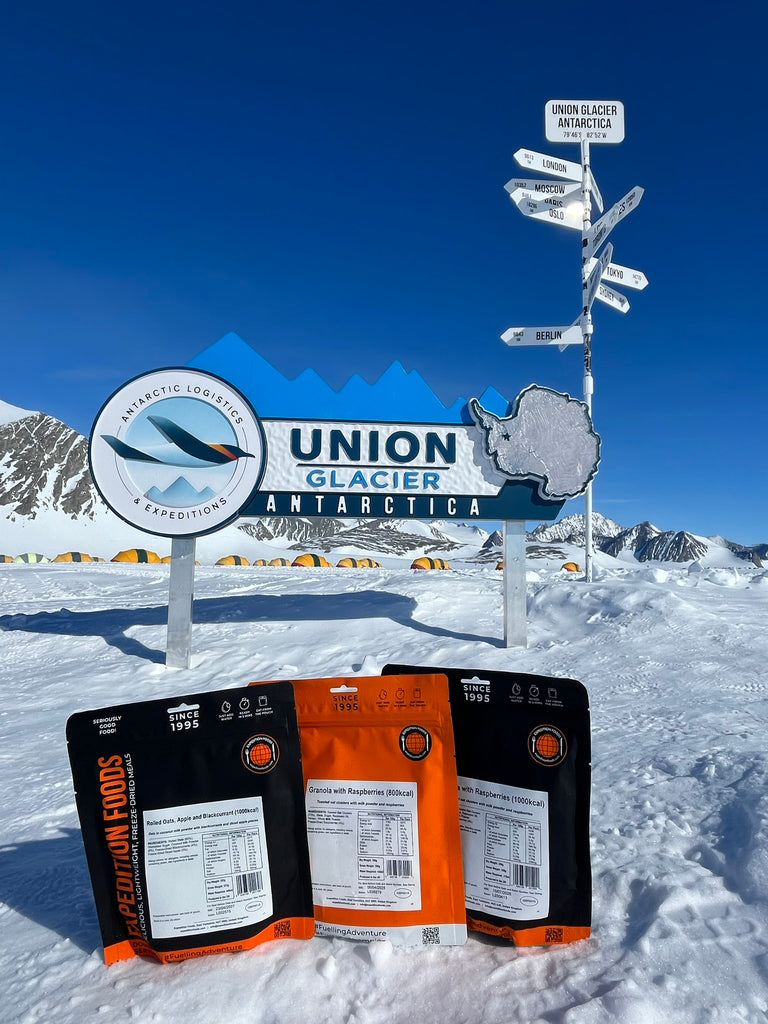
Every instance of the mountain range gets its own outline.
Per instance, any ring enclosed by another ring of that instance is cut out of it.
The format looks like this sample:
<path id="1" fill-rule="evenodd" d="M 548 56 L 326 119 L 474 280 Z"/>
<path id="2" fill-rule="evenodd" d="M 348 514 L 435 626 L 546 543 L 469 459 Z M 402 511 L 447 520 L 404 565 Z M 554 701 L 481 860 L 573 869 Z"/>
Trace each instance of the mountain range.
<path id="1" fill-rule="evenodd" d="M 67 548 L 88 550 L 99 536 L 127 546 L 157 546 L 163 539 L 143 534 L 124 524 L 105 507 L 94 486 L 88 467 L 88 439 L 52 416 L 13 407 L 0 401 L 0 550 L 10 554 L 36 549 L 51 555 Z M 421 522 L 406 520 L 266 517 L 262 519 L 242 519 L 224 532 L 233 543 L 240 539 L 296 550 L 310 547 L 325 553 L 340 549 L 382 553 L 401 558 L 418 554 L 461 553 L 462 560 L 483 564 L 498 560 L 502 539 L 500 531 L 489 532 L 476 525 L 452 521 Z M 616 558 L 679 563 L 700 560 L 713 550 L 725 550 L 755 565 L 768 558 L 768 543 L 745 546 L 717 536 L 703 537 L 684 531 L 663 531 L 648 521 L 628 528 L 594 511 L 592 522 L 594 549 Z M 585 546 L 585 516 L 577 514 L 563 517 L 555 523 L 543 523 L 527 533 L 527 557 L 558 556 L 558 545 Z"/>

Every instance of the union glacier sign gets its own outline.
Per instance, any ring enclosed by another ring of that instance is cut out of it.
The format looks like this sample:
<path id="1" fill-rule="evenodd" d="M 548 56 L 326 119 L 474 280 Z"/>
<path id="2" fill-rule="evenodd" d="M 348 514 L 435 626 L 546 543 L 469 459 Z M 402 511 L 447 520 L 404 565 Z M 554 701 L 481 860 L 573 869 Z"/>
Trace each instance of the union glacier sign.
<path id="1" fill-rule="evenodd" d="M 395 363 L 372 385 L 354 375 L 340 391 L 334 391 L 311 369 L 290 381 L 232 333 L 196 356 L 187 366 L 153 371 L 123 385 L 103 406 L 91 431 L 90 458 L 93 477 L 104 500 L 120 517 L 147 532 L 173 537 L 197 537 L 218 529 L 240 516 L 285 516 L 353 518 L 504 520 L 555 519 L 565 500 L 582 493 L 598 469 L 600 445 L 585 404 L 551 389 L 530 385 L 510 403 L 491 387 L 478 397 L 444 406 L 420 376 Z"/>

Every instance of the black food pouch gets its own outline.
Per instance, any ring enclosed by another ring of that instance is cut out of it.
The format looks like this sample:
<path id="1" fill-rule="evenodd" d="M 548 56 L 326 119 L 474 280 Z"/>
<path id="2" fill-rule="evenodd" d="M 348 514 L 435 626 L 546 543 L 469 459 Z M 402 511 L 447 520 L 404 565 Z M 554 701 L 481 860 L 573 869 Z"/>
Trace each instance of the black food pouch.
<path id="1" fill-rule="evenodd" d="M 292 684 L 278 681 L 254 691 L 246 687 L 74 713 L 68 720 L 66 731 L 77 806 L 107 964 L 141 954 L 167 963 L 214 953 L 244 950 L 276 937 L 309 938 L 315 933 L 299 739 Z"/>
<path id="2" fill-rule="evenodd" d="M 466 905 L 468 927 L 525 946 L 565 943 L 589 937 L 591 929 L 591 872 L 589 846 L 589 819 L 591 776 L 591 747 L 589 701 L 585 687 L 576 680 L 536 675 L 494 671 L 387 665 L 381 674 L 444 673 L 448 678 L 456 750 Z"/>

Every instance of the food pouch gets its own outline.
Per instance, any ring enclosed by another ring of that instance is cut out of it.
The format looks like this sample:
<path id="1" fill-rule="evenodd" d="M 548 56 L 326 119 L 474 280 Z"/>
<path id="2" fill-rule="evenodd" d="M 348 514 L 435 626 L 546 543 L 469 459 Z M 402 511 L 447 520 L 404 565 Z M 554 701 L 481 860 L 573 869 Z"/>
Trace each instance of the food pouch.
<path id="1" fill-rule="evenodd" d="M 527 946 L 570 942 L 591 935 L 591 875 L 589 845 L 589 819 L 591 759 L 589 705 L 585 688 L 577 680 L 506 672 L 388 665 L 382 670 L 386 687 L 391 685 L 388 674 L 443 672 L 448 676 L 456 747 L 468 927 Z"/>
<path id="2" fill-rule="evenodd" d="M 446 677 L 438 675 L 404 675 L 398 678 L 363 677 L 294 680 L 306 792 L 307 821 L 317 934 L 364 941 L 387 940 L 399 945 L 445 945 L 465 943 L 466 933 L 454 744 Z"/>
<path id="3" fill-rule="evenodd" d="M 298 731 L 291 683 L 271 683 L 257 693 L 245 687 L 76 713 L 67 720 L 67 737 L 78 810 L 107 964 L 140 954 L 165 962 L 250 948 L 266 940 L 283 937 L 309 938 L 314 928 Z"/>

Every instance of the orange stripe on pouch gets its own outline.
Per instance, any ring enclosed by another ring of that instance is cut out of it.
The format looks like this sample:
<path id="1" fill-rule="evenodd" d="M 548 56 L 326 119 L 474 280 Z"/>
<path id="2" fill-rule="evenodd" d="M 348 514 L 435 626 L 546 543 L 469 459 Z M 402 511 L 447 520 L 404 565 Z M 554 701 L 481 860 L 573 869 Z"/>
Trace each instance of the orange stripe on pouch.
<path id="1" fill-rule="evenodd" d="M 140 939 L 122 941 L 105 947 L 104 952 L 106 966 L 137 956 L 151 957 L 163 963 L 170 963 L 222 953 L 246 951 L 275 938 L 309 939 L 313 937 L 315 930 L 314 918 L 298 917 L 291 917 L 272 922 L 256 935 L 247 939 L 213 945 L 163 952 L 153 949 L 150 944 Z M 284 934 L 284 926 L 289 925 L 289 934 Z"/>

